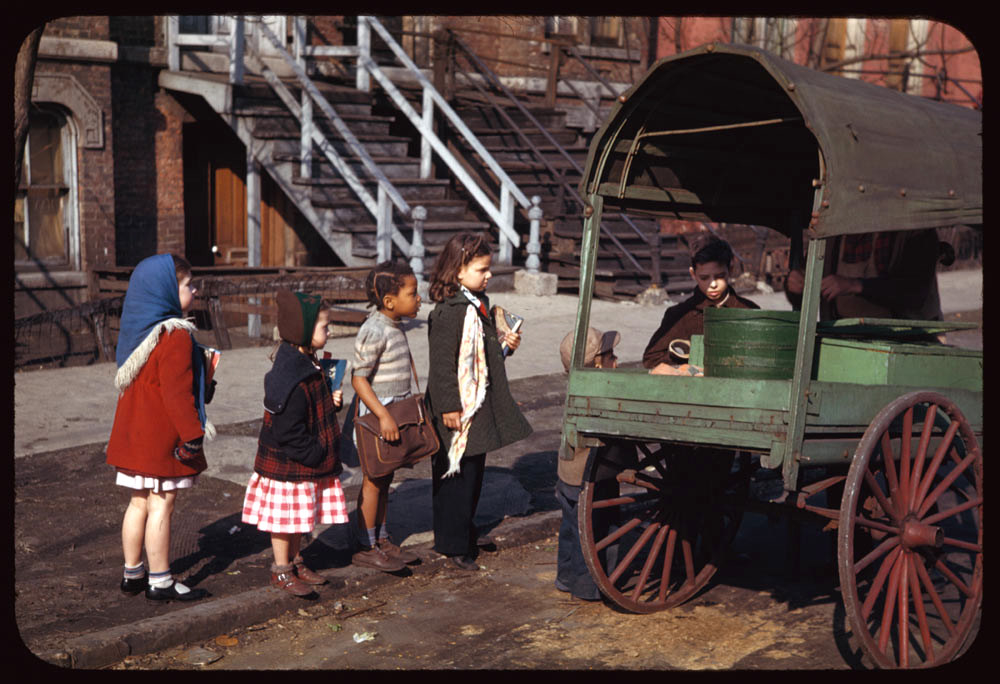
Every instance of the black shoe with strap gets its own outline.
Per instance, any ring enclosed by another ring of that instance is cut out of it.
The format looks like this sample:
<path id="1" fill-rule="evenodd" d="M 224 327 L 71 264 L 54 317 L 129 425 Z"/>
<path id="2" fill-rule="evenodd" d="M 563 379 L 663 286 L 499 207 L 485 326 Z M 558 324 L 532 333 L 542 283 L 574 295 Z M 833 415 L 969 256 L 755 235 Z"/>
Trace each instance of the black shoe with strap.
<path id="1" fill-rule="evenodd" d="M 146 588 L 145 593 L 146 599 L 153 601 L 194 601 L 208 596 L 208 592 L 203 589 L 197 588 L 191 589 L 186 592 L 179 592 L 176 587 L 176 580 L 166 587 L 159 587 L 151 585 Z"/>

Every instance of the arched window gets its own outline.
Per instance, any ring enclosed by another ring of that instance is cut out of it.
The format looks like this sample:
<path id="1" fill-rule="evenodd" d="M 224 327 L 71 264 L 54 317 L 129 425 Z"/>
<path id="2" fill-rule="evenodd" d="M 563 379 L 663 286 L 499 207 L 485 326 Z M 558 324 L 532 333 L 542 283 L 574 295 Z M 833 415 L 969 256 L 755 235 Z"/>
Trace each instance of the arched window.
<path id="1" fill-rule="evenodd" d="M 29 130 L 26 142 L 22 172 L 14 206 L 14 265 L 23 270 L 35 267 L 76 269 L 79 264 L 79 244 L 76 214 L 76 150 L 74 129 L 69 119 L 59 108 L 48 106 L 33 106 L 29 118 Z"/>

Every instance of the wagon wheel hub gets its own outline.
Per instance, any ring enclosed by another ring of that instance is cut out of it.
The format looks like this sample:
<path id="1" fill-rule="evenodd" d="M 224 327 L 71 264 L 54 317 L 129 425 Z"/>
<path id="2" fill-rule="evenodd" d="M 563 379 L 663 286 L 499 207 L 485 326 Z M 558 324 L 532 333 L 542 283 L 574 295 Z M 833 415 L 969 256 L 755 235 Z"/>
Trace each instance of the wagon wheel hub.
<path id="1" fill-rule="evenodd" d="M 914 518 L 908 518 L 903 521 L 902 527 L 901 542 L 904 548 L 911 549 L 923 546 L 931 546 L 937 548 L 942 548 L 944 540 L 944 533 L 942 528 L 938 526 L 924 524 Z"/>

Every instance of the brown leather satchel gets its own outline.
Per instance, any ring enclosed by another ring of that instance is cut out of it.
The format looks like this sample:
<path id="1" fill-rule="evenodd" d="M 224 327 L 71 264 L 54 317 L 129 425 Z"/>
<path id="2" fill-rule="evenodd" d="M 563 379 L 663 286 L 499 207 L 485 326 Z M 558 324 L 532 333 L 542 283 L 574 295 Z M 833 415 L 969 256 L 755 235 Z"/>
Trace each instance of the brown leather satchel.
<path id="1" fill-rule="evenodd" d="M 429 419 L 423 400 L 423 394 L 418 392 L 402 400 L 397 400 L 385 406 L 399 427 L 400 439 L 395 442 L 388 442 L 382 439 L 378 417 L 371 413 L 364 416 L 358 416 L 360 398 L 355 406 L 356 445 L 363 471 L 368 478 L 378 478 L 389 474 L 401 467 L 410 467 L 420 460 L 436 452 L 440 446 L 440 440 Z M 415 365 L 411 355 L 410 362 L 415 384 L 419 391 Z"/>

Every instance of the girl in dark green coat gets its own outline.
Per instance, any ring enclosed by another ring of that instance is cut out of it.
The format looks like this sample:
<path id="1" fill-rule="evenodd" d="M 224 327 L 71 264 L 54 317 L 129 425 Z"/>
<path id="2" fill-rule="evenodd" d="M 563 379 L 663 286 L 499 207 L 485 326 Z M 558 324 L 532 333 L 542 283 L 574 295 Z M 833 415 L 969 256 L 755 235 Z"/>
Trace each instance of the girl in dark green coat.
<path id="1" fill-rule="evenodd" d="M 531 428 L 510 394 L 501 345 L 502 340 L 512 351 L 520 345 L 520 334 L 510 333 L 500 341 L 485 292 L 490 276 L 492 253 L 486 236 L 463 233 L 451 238 L 437 259 L 430 286 L 430 298 L 437 303 L 428 320 L 430 363 L 426 394 L 427 405 L 443 447 L 432 457 L 434 549 L 449 558 L 455 566 L 469 570 L 479 570 L 476 562 L 478 533 L 473 523 L 482 485 L 486 453 L 522 439 L 531 433 Z"/>

